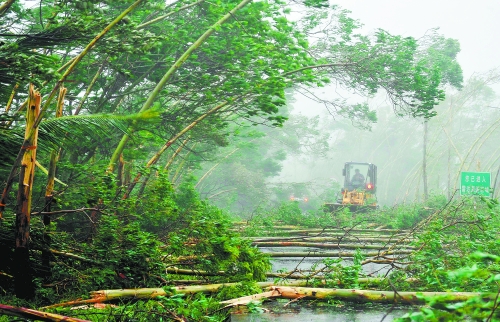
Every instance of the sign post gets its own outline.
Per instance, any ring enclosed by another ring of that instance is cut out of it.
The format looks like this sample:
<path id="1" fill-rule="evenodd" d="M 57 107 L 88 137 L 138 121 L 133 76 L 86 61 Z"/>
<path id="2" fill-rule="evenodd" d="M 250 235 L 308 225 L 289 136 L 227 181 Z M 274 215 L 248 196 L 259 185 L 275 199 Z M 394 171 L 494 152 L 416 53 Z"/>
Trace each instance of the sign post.
<path id="1" fill-rule="evenodd" d="M 489 172 L 461 172 L 461 182 L 460 195 L 464 196 L 469 195 L 490 196 L 490 192 L 491 176 Z"/>

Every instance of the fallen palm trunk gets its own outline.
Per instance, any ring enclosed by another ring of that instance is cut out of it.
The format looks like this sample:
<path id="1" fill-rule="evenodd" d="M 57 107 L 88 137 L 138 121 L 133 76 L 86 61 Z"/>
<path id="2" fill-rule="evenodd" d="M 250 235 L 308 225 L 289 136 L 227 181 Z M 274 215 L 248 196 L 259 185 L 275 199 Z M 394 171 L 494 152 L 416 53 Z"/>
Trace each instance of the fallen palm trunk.
<path id="1" fill-rule="evenodd" d="M 265 254 L 271 257 L 310 257 L 308 258 L 315 257 L 322 257 L 320 258 L 327 257 L 354 257 L 356 253 L 344 252 L 322 252 L 313 251 L 309 252 L 265 252 Z M 405 250 L 399 250 L 401 251 L 379 252 L 371 252 L 363 253 L 363 256 L 370 257 L 384 256 L 391 255 L 411 254 L 413 251 Z"/>
<path id="2" fill-rule="evenodd" d="M 318 288 L 292 287 L 272 286 L 268 289 L 271 291 L 279 291 L 280 297 L 290 299 L 304 298 L 307 299 L 319 299 L 334 298 L 347 301 L 362 302 L 394 303 L 415 304 L 424 304 L 427 299 L 439 299 L 439 301 L 449 303 L 466 301 L 473 298 L 480 296 L 487 298 L 493 299 L 496 294 L 490 293 L 466 292 L 404 292 L 382 291 L 361 290 L 351 289 L 330 289 Z"/>
<path id="3" fill-rule="evenodd" d="M 75 318 L 69 317 L 57 314 L 49 313 L 44 312 L 26 308 L 9 306 L 7 305 L 0 304 L 0 311 L 2 314 L 19 317 L 25 319 L 40 321 L 57 321 L 80 322 L 89 322 L 91 321 Z"/>
<path id="4" fill-rule="evenodd" d="M 337 249 L 379 249 L 388 248 L 389 245 L 385 246 L 381 245 L 373 245 L 351 244 L 342 244 L 324 243 L 302 242 L 293 241 L 291 242 L 254 242 L 251 244 L 260 247 L 312 247 L 316 248 Z M 414 249 L 414 247 L 406 246 L 404 247 L 410 249 Z"/>

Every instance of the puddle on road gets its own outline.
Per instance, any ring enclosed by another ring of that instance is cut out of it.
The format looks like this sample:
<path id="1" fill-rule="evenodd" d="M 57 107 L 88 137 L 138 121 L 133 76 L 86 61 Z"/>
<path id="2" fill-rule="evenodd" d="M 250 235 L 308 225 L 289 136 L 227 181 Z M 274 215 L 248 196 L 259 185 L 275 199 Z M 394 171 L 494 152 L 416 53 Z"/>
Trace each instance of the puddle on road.
<path id="1" fill-rule="evenodd" d="M 239 322 L 304 322 L 310 321 L 319 322 L 327 321 L 332 322 L 350 321 L 357 322 L 392 321 L 397 318 L 402 316 L 407 312 L 413 309 L 408 306 L 400 306 L 391 309 L 391 305 L 369 304 L 344 304 L 340 306 L 330 305 L 315 301 L 298 301 L 290 304 L 285 307 L 283 306 L 290 300 L 282 299 L 264 302 L 260 307 L 270 311 L 265 313 L 233 313 L 230 321 Z M 324 258 L 305 258 L 281 257 L 272 259 L 273 272 L 280 270 L 286 271 L 301 270 L 309 270 L 313 264 L 320 262 Z M 287 249 L 275 247 L 262 247 L 260 251 L 267 252 L 294 252 L 317 251 L 321 252 L 321 250 L 301 247 L 287 247 Z M 388 265 L 373 264 L 363 265 L 363 271 L 365 274 L 382 275 L 387 272 Z M 345 265 L 352 265 L 352 260 L 348 258 L 344 258 Z M 323 267 L 320 263 L 316 269 Z"/>
<path id="2" fill-rule="evenodd" d="M 286 302 L 282 301 L 272 301 L 263 304 L 262 307 L 271 311 L 266 313 L 256 313 L 232 314 L 231 319 L 232 322 L 305 322 L 309 321 L 320 322 L 342 322 L 346 321 L 355 322 L 372 322 L 381 321 L 388 322 L 402 316 L 407 312 L 411 310 L 411 307 L 397 307 L 391 310 L 391 306 L 359 304 L 358 305 L 350 304 L 339 307 L 333 306 L 316 305 L 309 302 L 298 302 L 283 308 Z"/>
<path id="3" fill-rule="evenodd" d="M 272 259 L 272 272 L 284 271 L 305 270 L 309 270 L 315 263 L 321 263 L 323 258 L 319 257 L 302 258 L 292 257 L 281 257 Z M 366 265 L 363 265 L 362 269 L 364 274 L 375 277 L 378 275 L 384 275 L 390 267 L 389 265 L 383 264 L 370 263 Z M 265 253 L 268 252 L 305 252 L 309 251 L 318 252 L 324 252 L 324 250 L 300 247 L 287 247 L 286 249 L 277 247 L 261 247 L 260 250 Z M 352 258 L 344 258 L 344 265 L 352 265 Z M 324 265 L 318 264 L 317 269 L 324 267 Z"/>

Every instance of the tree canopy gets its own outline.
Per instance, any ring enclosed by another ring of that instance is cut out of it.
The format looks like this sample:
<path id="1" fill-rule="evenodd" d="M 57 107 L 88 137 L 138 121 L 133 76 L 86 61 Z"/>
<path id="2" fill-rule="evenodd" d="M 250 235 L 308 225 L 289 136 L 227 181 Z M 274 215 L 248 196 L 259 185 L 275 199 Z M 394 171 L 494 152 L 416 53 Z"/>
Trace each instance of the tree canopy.
<path id="1" fill-rule="evenodd" d="M 0 203 L 0 214 L 6 221 L 16 221 L 16 236 L 28 241 L 31 212 L 51 210 L 56 200 L 57 211 L 90 207 L 93 211 L 89 221 L 90 241 L 94 236 L 100 210 L 107 209 L 124 223 L 132 222 L 138 214 L 169 213 L 166 217 L 181 223 L 160 222 L 173 234 L 177 224 L 195 224 L 181 218 L 177 211 L 181 208 L 198 220 L 201 210 L 215 214 L 195 198 L 193 170 L 199 169 L 204 161 L 216 159 L 218 149 L 236 141 L 237 134 L 260 136 L 244 128 L 251 126 L 281 127 L 286 120 L 286 90 L 312 93 L 312 89 L 333 83 L 360 94 L 369 96 L 384 90 L 397 114 L 428 118 L 436 115 L 433 109 L 444 97 L 443 85 L 461 86 L 461 70 L 456 61 L 459 43 L 434 33 L 423 38 L 403 37 L 381 30 L 366 36 L 359 32 L 360 23 L 350 17 L 347 12 L 322 0 L 261 1 L 243 0 L 180 0 L 176 1 L 150 0 L 98 1 L 45 0 L 33 5 L 29 2 L 6 1 L 0 8 L 0 144 L 5 151 L 0 158 L 0 173 L 5 184 Z M 251 181 L 255 190 L 264 177 L 275 176 L 284 157 L 282 151 L 267 156 L 264 148 L 247 160 L 232 166 L 245 175 L 239 182 Z M 335 115 L 342 115 L 365 127 L 376 120 L 376 114 L 365 104 L 351 104 L 335 95 L 318 98 Z M 28 262 L 27 246 L 16 239 L 15 256 L 18 266 Z M 68 231 L 81 232 L 82 228 L 68 216 L 59 225 Z M 51 222 L 50 215 L 43 215 L 44 242 L 51 243 L 46 232 Z M 170 197 L 159 202 L 153 194 L 161 191 Z M 35 172 L 35 165 L 45 173 L 46 177 Z M 32 196 L 40 196 L 40 202 L 31 202 Z M 26 159 L 32 172 L 26 172 Z M 13 179 L 21 172 L 18 183 Z"/>

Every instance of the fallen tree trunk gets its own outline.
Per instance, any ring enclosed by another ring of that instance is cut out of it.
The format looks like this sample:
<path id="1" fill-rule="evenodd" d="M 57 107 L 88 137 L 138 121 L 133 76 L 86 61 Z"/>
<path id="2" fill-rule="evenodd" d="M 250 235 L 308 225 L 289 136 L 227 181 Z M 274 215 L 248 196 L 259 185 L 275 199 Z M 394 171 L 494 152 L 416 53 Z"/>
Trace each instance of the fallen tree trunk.
<path id="1" fill-rule="evenodd" d="M 130 298 L 137 299 L 150 298 L 154 298 L 160 296 L 166 296 L 167 292 L 161 288 L 143 288 L 139 289 L 102 290 L 90 292 L 91 299 L 80 300 L 82 299 L 66 302 L 60 303 L 44 307 L 41 309 L 45 309 L 65 306 L 85 304 L 94 303 L 100 303 L 117 299 Z"/>
<path id="2" fill-rule="evenodd" d="M 44 312 L 26 308 L 9 306 L 7 305 L 0 304 L 0 313 L 11 316 L 21 317 L 20 318 L 33 320 L 40 321 L 56 321 L 79 322 L 89 322 L 91 321 L 75 318 L 69 317 L 57 314 Z"/>
<path id="3" fill-rule="evenodd" d="M 280 297 L 280 293 L 277 291 L 274 290 L 266 292 L 252 295 L 238 298 L 219 302 L 221 304 L 226 304 L 225 308 L 240 305 L 247 305 L 252 302 L 275 297 Z"/>
<path id="4" fill-rule="evenodd" d="M 317 242 L 355 242 L 378 243 L 393 243 L 397 241 L 400 243 L 409 243 L 413 241 L 413 238 L 407 238 L 403 240 L 399 240 L 398 238 L 389 237 L 385 237 L 367 238 L 363 237 L 357 238 L 352 236 L 348 236 L 342 235 L 344 236 L 333 237 L 335 236 L 327 237 L 301 236 L 289 237 L 285 237 L 281 236 L 277 237 L 245 237 L 245 239 L 251 240 L 252 243 L 267 242 L 285 242 L 294 241 Z"/>
<path id="5" fill-rule="evenodd" d="M 270 241 L 266 242 L 252 242 L 252 245 L 260 247 L 311 247 L 315 248 L 338 249 L 382 249 L 387 248 L 392 245 L 385 246 L 381 245 L 373 245 L 351 244 L 344 244 L 322 243 L 307 242 L 289 241 Z M 406 249 L 414 249 L 414 247 L 409 246 L 405 246 Z"/>
<path id="6" fill-rule="evenodd" d="M 280 232 L 278 231 L 270 231 L 266 232 L 262 232 L 263 236 L 269 236 L 265 238 L 275 237 L 280 238 L 338 238 L 344 240 L 347 238 L 351 238 L 356 240 L 365 238 L 370 239 L 386 239 L 397 240 L 401 238 L 406 236 L 406 234 L 378 234 L 374 233 L 370 234 L 347 232 L 344 233 L 340 232 L 319 232 L 311 233 L 291 231 Z"/>
<path id="7" fill-rule="evenodd" d="M 356 253 L 344 252 L 325 252 L 311 251 L 309 252 L 263 252 L 267 255 L 271 257 L 322 257 L 320 258 L 327 257 L 354 257 Z M 376 252 L 369 252 L 361 254 L 367 257 L 375 257 L 380 256 L 395 255 L 410 254 L 413 252 L 409 250 L 400 250 L 396 251 L 392 251 L 388 252 L 384 251 Z"/>
<path id="8" fill-rule="evenodd" d="M 497 295 L 492 293 L 466 292 L 404 292 L 382 291 L 361 290 L 351 289 L 330 289 L 318 288 L 270 286 L 269 291 L 279 291 L 280 297 L 290 299 L 304 298 L 309 299 L 319 299 L 334 298 L 347 301 L 362 302 L 393 303 L 416 304 L 425 304 L 426 300 L 422 297 L 435 299 L 439 299 L 439 301 L 449 303 L 466 301 L 472 298 L 480 296 L 493 299 Z"/>
<path id="9" fill-rule="evenodd" d="M 280 282 L 287 285 L 278 285 L 273 282 L 258 282 L 257 285 L 262 288 L 268 288 L 269 292 L 278 292 L 279 297 L 291 299 L 304 298 L 324 299 L 328 297 L 334 297 L 348 301 L 390 302 L 396 302 L 412 304 L 418 304 L 426 302 L 418 297 L 418 293 L 427 297 L 448 296 L 443 300 L 446 302 L 453 302 L 464 301 L 476 296 L 481 295 L 481 293 L 457 292 L 453 293 L 441 292 L 398 292 L 396 296 L 394 292 L 386 291 L 356 290 L 354 289 L 331 289 L 304 287 L 299 287 L 311 284 L 311 280 L 299 280 L 295 281 Z M 239 283 L 225 283 L 221 284 L 215 284 L 188 286 L 179 286 L 171 288 L 172 291 L 161 288 L 147 288 L 135 289 L 103 290 L 95 291 L 90 293 L 91 298 L 84 300 L 76 300 L 52 305 L 44 307 L 44 309 L 66 306 L 103 302 L 120 299 L 149 299 L 161 296 L 169 296 L 175 293 L 180 294 L 211 293 L 219 291 L 223 287 L 229 287 L 237 285 Z M 261 297 L 253 295 L 238 299 L 230 300 L 223 304 L 237 305 L 244 304 L 244 302 L 269 297 L 269 293 L 265 293 L 266 295 Z M 371 278 L 360 278 L 358 282 L 381 282 L 385 279 Z M 494 297 L 496 294 L 486 294 L 485 297 Z M 320 280 L 319 283 L 326 284 L 326 280 Z"/>
<path id="10" fill-rule="evenodd" d="M 187 269 L 176 269 L 168 268 L 166 273 L 172 274 L 194 276 L 224 276 L 226 272 L 219 272 L 219 274 L 216 274 L 204 271 L 195 271 Z M 308 274 L 281 273 L 266 273 L 266 277 L 271 278 L 280 278 L 293 279 L 298 280 L 311 278 L 311 276 L 316 276 L 315 272 L 313 271 Z M 379 263 L 384 264 L 393 263 L 394 260 L 385 259 L 380 261 L 372 260 L 366 260 L 361 263 Z M 379 280 L 379 278 L 359 278 L 358 280 L 364 283 L 369 282 L 375 280 Z M 193 280 L 186 280 L 185 283 L 188 284 L 193 284 Z M 182 283 L 182 280 L 169 281 L 175 283 Z"/>
<path id="11" fill-rule="evenodd" d="M 273 226 L 272 228 L 275 233 L 277 229 L 281 232 L 293 231 L 296 232 L 342 232 L 349 233 L 347 232 L 368 233 L 403 233 L 408 230 L 397 229 L 379 228 L 363 228 L 353 229 L 331 228 L 310 228 L 299 226 L 283 225 L 285 226 Z M 255 227 L 255 226 L 251 228 L 258 229 L 263 229 L 267 230 L 271 227 L 265 226 Z M 241 227 L 241 226 L 236 229 L 243 229 L 248 227 Z"/>
<path id="12" fill-rule="evenodd" d="M 166 269 L 166 273 L 171 274 L 185 275 L 198 276 L 224 276 L 225 272 L 223 271 L 215 272 L 209 272 L 201 270 L 183 269 L 173 268 L 171 267 Z"/>

